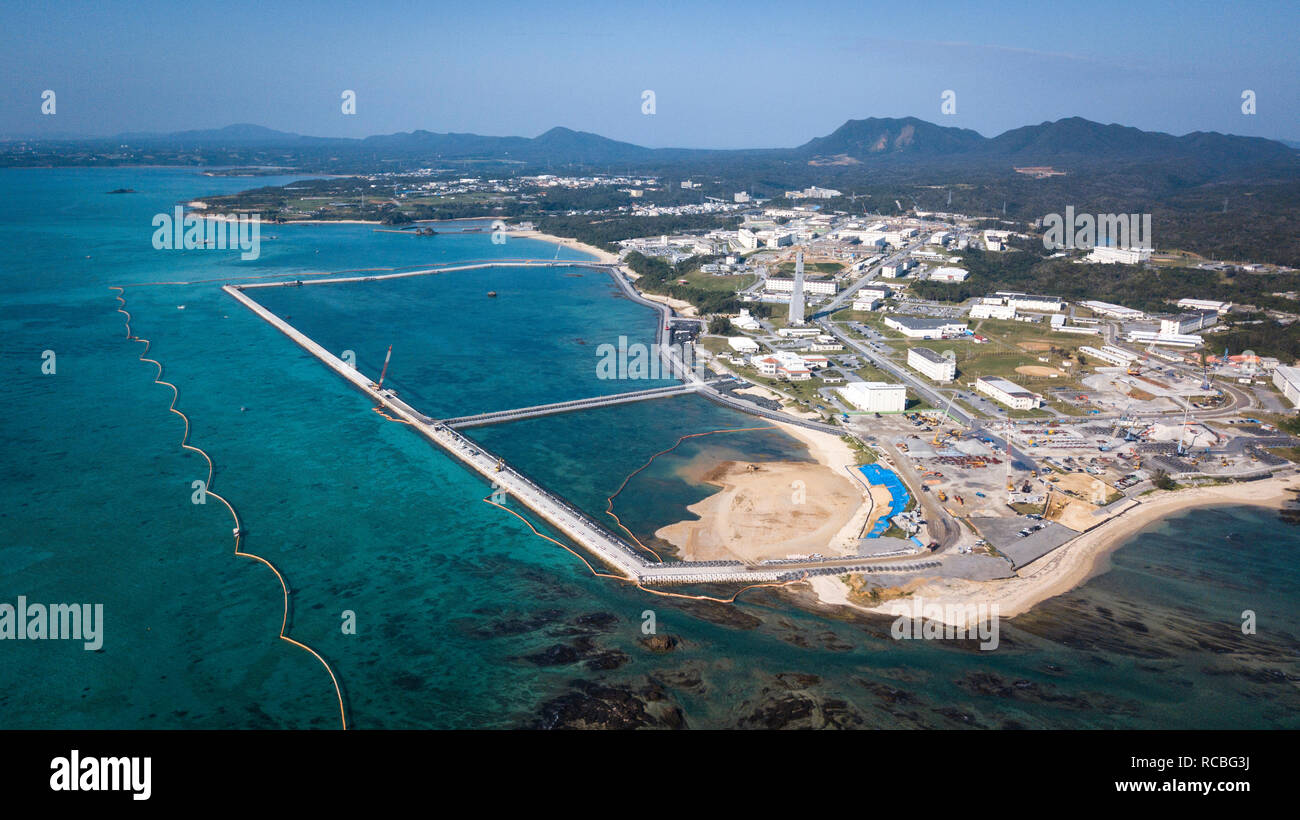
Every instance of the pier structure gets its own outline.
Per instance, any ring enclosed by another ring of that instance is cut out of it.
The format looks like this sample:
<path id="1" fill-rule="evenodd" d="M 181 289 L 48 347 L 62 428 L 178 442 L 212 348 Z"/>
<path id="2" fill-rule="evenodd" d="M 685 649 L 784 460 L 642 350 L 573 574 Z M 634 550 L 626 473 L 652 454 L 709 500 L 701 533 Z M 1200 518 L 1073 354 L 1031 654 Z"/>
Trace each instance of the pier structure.
<path id="1" fill-rule="evenodd" d="M 688 383 L 576 400 L 476 414 L 467 416 L 442 419 L 443 423 L 455 429 L 475 427 L 542 416 L 642 401 L 696 392 L 699 388 L 698 384 Z"/>

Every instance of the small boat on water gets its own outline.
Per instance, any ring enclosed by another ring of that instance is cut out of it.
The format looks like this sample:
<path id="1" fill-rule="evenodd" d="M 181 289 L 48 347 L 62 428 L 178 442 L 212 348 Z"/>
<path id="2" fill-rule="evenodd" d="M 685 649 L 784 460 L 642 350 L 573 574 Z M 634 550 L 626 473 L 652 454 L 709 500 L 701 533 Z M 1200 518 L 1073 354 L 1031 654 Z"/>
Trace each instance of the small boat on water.
<path id="1" fill-rule="evenodd" d="M 489 291 L 487 294 L 488 297 L 493 297 L 494 299 L 498 295 L 496 291 Z"/>

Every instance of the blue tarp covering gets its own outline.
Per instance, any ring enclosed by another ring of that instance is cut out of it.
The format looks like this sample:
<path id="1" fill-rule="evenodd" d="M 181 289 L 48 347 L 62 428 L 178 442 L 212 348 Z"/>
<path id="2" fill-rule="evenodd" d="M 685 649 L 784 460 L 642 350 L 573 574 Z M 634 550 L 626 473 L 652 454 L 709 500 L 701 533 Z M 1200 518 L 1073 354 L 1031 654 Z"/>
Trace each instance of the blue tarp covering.
<path id="1" fill-rule="evenodd" d="M 883 485 L 891 495 L 890 509 L 876 521 L 871 530 L 863 537 L 870 538 L 878 538 L 890 525 L 890 519 L 895 515 L 904 511 L 910 500 L 910 495 L 902 481 L 893 471 L 881 467 L 875 464 L 861 465 L 859 469 L 870 485 Z"/>

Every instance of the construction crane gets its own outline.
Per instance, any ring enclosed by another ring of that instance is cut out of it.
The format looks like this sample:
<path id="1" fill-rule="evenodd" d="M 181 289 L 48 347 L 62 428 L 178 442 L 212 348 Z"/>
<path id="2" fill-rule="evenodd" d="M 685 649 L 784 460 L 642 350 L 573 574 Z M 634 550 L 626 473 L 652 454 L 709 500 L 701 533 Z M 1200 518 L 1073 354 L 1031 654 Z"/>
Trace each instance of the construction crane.
<path id="1" fill-rule="evenodd" d="M 1010 418 L 1005 419 L 1005 430 L 1004 435 L 1005 445 L 1006 481 L 1008 494 L 1014 491 L 1014 483 L 1012 477 L 1012 457 L 1010 433 Z"/>
<path id="2" fill-rule="evenodd" d="M 382 385 L 385 377 L 387 368 L 391 357 L 392 346 L 390 343 L 386 354 L 380 378 L 376 385 L 376 389 L 382 389 Z"/>
<path id="3" fill-rule="evenodd" d="M 1186 455 L 1187 451 L 1189 447 L 1185 446 L 1184 441 L 1186 437 L 1189 414 L 1190 414 L 1190 404 L 1186 404 L 1185 407 L 1183 420 L 1180 426 L 1177 453 L 1180 457 Z M 1193 445 L 1195 441 L 1195 435 L 1193 435 Z"/>

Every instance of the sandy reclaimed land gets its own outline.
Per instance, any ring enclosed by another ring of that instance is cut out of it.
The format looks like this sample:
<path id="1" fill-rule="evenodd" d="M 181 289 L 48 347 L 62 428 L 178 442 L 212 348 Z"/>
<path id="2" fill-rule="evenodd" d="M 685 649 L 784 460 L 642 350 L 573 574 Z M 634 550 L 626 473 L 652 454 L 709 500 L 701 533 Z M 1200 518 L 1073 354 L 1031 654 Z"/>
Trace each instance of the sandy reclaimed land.
<path id="1" fill-rule="evenodd" d="M 722 487 L 721 491 L 689 507 L 700 520 L 679 522 L 660 528 L 655 535 L 675 545 L 684 560 L 739 560 L 752 562 L 795 555 L 832 555 L 853 554 L 872 507 L 863 484 L 852 479 L 846 469 L 857 465 L 852 450 L 836 436 L 776 422 L 776 426 L 805 443 L 816 462 L 766 462 L 760 463 L 738 462 L 724 462 L 704 477 L 704 481 Z"/>
<path id="2" fill-rule="evenodd" d="M 1300 488 L 1300 482 L 1294 476 L 1249 482 L 1155 493 L 1144 497 L 1132 508 L 1022 568 L 1015 578 L 978 582 L 955 579 L 932 579 L 916 588 L 912 596 L 930 605 L 964 607 L 986 604 L 999 606 L 999 617 L 1013 617 L 1048 599 L 1069 591 L 1107 568 L 1103 559 L 1138 532 L 1162 518 L 1195 507 L 1239 504 L 1281 508 L 1298 497 L 1287 488 Z M 893 600 L 871 609 L 847 601 L 845 585 L 835 577 L 819 577 L 809 582 L 824 603 L 845 605 L 884 615 L 908 614 L 912 611 L 912 598 Z"/>

